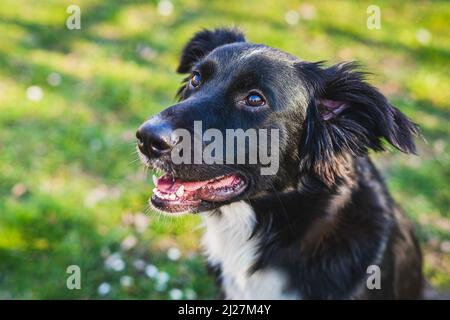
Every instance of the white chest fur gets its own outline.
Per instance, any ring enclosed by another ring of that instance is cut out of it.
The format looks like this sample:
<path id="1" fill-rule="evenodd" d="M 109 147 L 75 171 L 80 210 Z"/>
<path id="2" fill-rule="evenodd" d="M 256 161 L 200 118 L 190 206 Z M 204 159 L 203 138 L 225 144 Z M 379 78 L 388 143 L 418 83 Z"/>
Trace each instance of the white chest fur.
<path id="1" fill-rule="evenodd" d="M 221 207 L 221 213 L 212 214 L 208 212 L 203 213 L 206 229 L 202 242 L 204 248 L 207 256 L 210 263 L 214 265 L 220 264 L 222 272 L 221 277 L 222 283 L 227 299 L 296 299 L 296 296 L 283 292 L 286 284 L 286 276 L 281 272 L 274 269 L 265 269 L 249 274 L 249 271 L 258 256 L 258 250 L 257 246 L 258 236 L 250 238 L 255 224 L 255 215 L 253 209 L 247 203 L 240 201 Z"/>

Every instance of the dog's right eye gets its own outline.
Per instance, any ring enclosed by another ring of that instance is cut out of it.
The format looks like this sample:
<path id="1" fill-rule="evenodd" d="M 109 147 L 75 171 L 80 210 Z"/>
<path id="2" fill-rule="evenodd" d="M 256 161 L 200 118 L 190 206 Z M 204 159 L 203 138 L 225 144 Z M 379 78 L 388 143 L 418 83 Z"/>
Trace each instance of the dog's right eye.
<path id="1" fill-rule="evenodd" d="M 255 107 L 257 107 L 265 105 L 265 101 L 263 97 L 259 94 L 257 93 L 253 93 L 249 95 L 248 95 L 245 100 L 245 104 L 248 106 Z"/>
<path id="2" fill-rule="evenodd" d="M 192 76 L 190 81 L 190 85 L 195 88 L 199 86 L 201 83 L 201 77 L 199 73 L 195 72 L 194 72 L 193 76 Z"/>

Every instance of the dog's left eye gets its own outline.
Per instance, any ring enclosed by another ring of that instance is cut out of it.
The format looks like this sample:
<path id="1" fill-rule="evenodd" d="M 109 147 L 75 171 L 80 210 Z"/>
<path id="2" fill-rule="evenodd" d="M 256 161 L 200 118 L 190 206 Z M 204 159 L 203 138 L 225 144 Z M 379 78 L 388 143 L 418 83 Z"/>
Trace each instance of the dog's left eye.
<path id="1" fill-rule="evenodd" d="M 252 107 L 257 107 L 262 106 L 266 103 L 264 99 L 260 94 L 256 93 L 252 93 L 245 98 L 245 104 Z"/>
<path id="2" fill-rule="evenodd" d="M 195 72 L 191 78 L 190 83 L 191 86 L 195 88 L 199 86 L 201 83 L 201 77 L 199 73 Z"/>

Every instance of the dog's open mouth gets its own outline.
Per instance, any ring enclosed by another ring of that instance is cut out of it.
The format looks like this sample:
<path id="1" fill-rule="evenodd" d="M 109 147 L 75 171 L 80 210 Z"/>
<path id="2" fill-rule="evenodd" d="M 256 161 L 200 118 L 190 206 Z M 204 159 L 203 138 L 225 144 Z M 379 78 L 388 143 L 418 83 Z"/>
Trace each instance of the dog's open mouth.
<path id="1" fill-rule="evenodd" d="M 198 212 L 202 204 L 205 209 L 209 206 L 206 203 L 218 203 L 228 201 L 242 194 L 245 190 L 247 186 L 244 178 L 237 174 L 230 174 L 217 177 L 212 179 L 200 181 L 188 181 L 177 178 L 168 173 L 159 178 L 154 177 L 155 186 L 151 200 L 152 203 L 156 208 L 169 213 L 194 212 Z"/>

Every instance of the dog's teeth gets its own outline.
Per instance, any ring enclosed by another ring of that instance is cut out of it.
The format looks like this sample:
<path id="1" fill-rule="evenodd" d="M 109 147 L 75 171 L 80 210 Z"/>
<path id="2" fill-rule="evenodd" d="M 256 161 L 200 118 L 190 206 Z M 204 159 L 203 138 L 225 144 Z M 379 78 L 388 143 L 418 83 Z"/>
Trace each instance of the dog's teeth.
<path id="1" fill-rule="evenodd" d="M 158 189 L 154 188 L 153 191 L 156 196 L 160 198 L 164 198 L 164 194 L 161 193 Z"/>
<path id="2" fill-rule="evenodd" d="M 170 194 L 169 199 L 171 200 L 175 200 L 176 199 L 176 195 L 174 194 Z"/>
<path id="3" fill-rule="evenodd" d="M 152 175 L 153 182 L 156 187 L 158 184 L 158 178 L 154 175 Z"/>
<path id="4" fill-rule="evenodd" d="M 184 185 L 181 185 L 176 192 L 176 194 L 178 197 L 182 197 L 184 193 Z"/>

